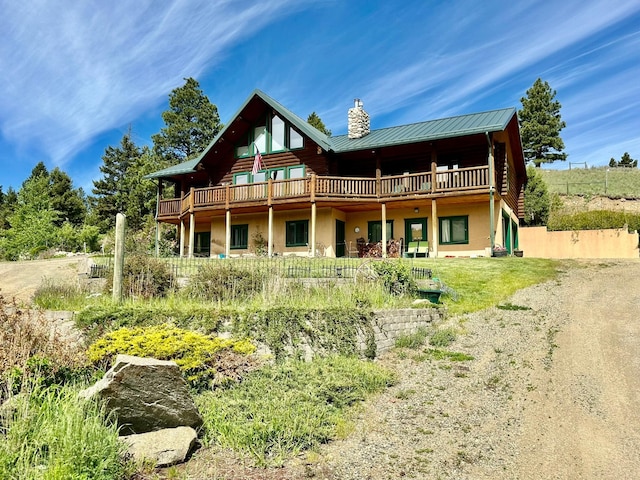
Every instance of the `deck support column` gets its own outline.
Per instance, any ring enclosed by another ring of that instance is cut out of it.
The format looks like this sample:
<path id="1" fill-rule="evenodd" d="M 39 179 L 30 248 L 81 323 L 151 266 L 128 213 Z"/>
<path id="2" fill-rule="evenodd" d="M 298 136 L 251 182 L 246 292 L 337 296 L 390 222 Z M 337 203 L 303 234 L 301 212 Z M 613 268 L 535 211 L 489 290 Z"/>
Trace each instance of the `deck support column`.
<path id="1" fill-rule="evenodd" d="M 231 214 L 230 209 L 227 208 L 225 218 L 225 258 L 229 258 L 230 254 L 231 232 Z"/>
<path id="2" fill-rule="evenodd" d="M 270 205 L 268 208 L 268 256 L 270 259 L 273 255 L 273 248 L 274 244 L 273 239 L 273 207 Z"/>
<path id="3" fill-rule="evenodd" d="M 189 240 L 189 253 L 188 257 L 192 259 L 194 255 L 195 233 L 195 214 L 190 212 Z"/>
<path id="4" fill-rule="evenodd" d="M 311 226 L 310 231 L 311 239 L 310 243 L 311 251 L 310 256 L 315 258 L 316 254 L 316 223 L 317 217 L 316 208 L 316 204 L 314 201 L 311 205 Z"/>
<path id="5" fill-rule="evenodd" d="M 494 157 L 492 141 L 489 133 L 487 131 L 486 136 L 488 144 L 488 151 L 489 197 L 490 234 L 490 251 L 492 256 L 493 249 L 495 245 L 495 214 L 494 210 L 495 206 L 494 204 L 495 186 L 494 163 Z"/>
<path id="6" fill-rule="evenodd" d="M 431 202 L 432 232 L 432 242 L 431 240 L 433 256 L 435 258 L 439 257 L 438 256 L 438 252 L 439 230 L 439 223 L 437 209 L 437 201 L 434 197 Z"/>
<path id="7" fill-rule="evenodd" d="M 387 257 L 387 232 L 386 223 L 387 225 L 386 216 L 386 204 L 382 202 L 381 207 L 381 211 L 382 237 L 381 241 L 382 245 L 382 257 L 385 258 Z"/>
<path id="8" fill-rule="evenodd" d="M 179 256 L 182 257 L 184 256 L 185 233 L 185 224 L 184 219 L 180 219 L 180 237 L 179 252 Z"/>

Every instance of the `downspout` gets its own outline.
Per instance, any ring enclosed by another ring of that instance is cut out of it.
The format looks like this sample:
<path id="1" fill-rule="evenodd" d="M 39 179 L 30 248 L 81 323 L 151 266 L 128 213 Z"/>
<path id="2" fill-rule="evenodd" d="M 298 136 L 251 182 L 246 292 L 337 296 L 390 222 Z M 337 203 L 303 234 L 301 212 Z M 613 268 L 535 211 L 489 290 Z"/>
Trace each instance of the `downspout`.
<path id="1" fill-rule="evenodd" d="M 492 141 L 489 132 L 485 132 L 488 144 L 488 157 L 489 179 L 489 194 L 490 236 L 490 240 L 491 256 L 493 253 L 493 249 L 495 245 L 495 241 L 494 218 L 495 214 L 494 209 L 495 182 L 494 169 L 494 163 Z"/>

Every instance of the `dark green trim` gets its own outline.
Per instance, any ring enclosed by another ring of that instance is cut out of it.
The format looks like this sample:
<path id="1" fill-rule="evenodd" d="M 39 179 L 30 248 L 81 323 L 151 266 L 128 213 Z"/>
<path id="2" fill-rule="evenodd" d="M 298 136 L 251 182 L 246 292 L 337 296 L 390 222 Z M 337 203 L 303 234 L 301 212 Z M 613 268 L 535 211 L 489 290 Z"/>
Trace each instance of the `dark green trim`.
<path id="1" fill-rule="evenodd" d="M 286 247 L 291 247 L 308 246 L 309 220 L 296 220 L 294 221 L 287 221 L 285 225 L 285 235 Z"/>
<path id="2" fill-rule="evenodd" d="M 439 244 L 444 245 L 467 244 L 469 243 L 468 220 L 468 216 L 452 216 L 448 217 L 439 217 Z M 464 226 L 465 236 L 464 240 L 451 240 L 445 243 L 442 238 L 444 229 L 443 226 L 443 221 L 448 220 L 451 222 L 451 229 L 449 232 L 449 237 L 452 238 L 453 228 L 453 222 L 461 220 L 464 221 Z"/>

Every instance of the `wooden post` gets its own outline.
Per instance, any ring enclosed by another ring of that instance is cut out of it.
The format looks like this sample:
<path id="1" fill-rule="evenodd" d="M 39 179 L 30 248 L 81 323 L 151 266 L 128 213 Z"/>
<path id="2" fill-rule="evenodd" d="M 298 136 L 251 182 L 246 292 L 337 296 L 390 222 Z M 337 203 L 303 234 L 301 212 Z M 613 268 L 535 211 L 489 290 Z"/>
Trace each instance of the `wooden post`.
<path id="1" fill-rule="evenodd" d="M 431 191 L 433 194 L 436 190 L 437 186 L 437 153 L 435 149 L 432 149 L 431 154 L 431 175 L 432 179 L 431 184 Z"/>
<path id="2" fill-rule="evenodd" d="M 376 156 L 376 196 L 378 197 L 380 196 L 381 188 L 381 159 L 378 153 Z"/>
<path id="3" fill-rule="evenodd" d="M 179 255 L 180 257 L 184 257 L 185 232 L 185 223 L 183 218 L 181 219 L 180 220 L 180 236 Z"/>
<path id="4" fill-rule="evenodd" d="M 311 248 L 311 257 L 315 257 L 316 243 L 316 204 L 314 201 L 311 205 L 311 242 L 310 240 Z"/>
<path id="5" fill-rule="evenodd" d="M 270 205 L 268 208 L 268 256 L 270 259 L 273 255 L 273 248 L 274 244 L 273 239 L 273 206 Z"/>
<path id="6" fill-rule="evenodd" d="M 189 239 L 189 253 L 188 257 L 193 258 L 195 239 L 195 214 L 192 212 L 190 215 Z"/>
<path id="7" fill-rule="evenodd" d="M 436 259 L 438 256 L 439 230 L 439 223 L 437 209 L 437 201 L 434 197 L 431 202 L 431 210 L 432 234 L 432 238 L 431 242 L 433 255 Z"/>
<path id="8" fill-rule="evenodd" d="M 225 258 L 229 258 L 230 254 L 231 232 L 231 216 L 230 209 L 227 208 L 225 218 Z"/>
<path id="9" fill-rule="evenodd" d="M 113 302 L 122 302 L 123 268 L 124 270 L 125 240 L 126 216 L 119 212 L 116 216 L 115 241 L 114 271 L 113 284 Z"/>

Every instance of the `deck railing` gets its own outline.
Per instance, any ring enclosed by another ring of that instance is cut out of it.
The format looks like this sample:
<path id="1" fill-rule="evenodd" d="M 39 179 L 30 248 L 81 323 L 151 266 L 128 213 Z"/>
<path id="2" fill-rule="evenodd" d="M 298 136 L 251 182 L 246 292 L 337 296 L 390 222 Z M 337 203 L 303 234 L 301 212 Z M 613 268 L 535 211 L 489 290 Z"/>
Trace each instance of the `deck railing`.
<path id="1" fill-rule="evenodd" d="M 313 175 L 306 178 L 279 180 L 249 184 L 217 186 L 191 190 L 183 198 L 160 200 L 159 216 L 177 216 L 195 208 L 222 207 L 234 205 L 246 205 L 257 202 L 277 202 L 287 200 L 319 198 L 344 199 L 381 199 L 398 200 L 404 197 L 420 195 L 431 196 L 458 191 L 466 191 L 489 187 L 489 171 L 487 166 L 481 166 L 432 172 L 387 176 L 379 178 L 319 176 Z"/>

